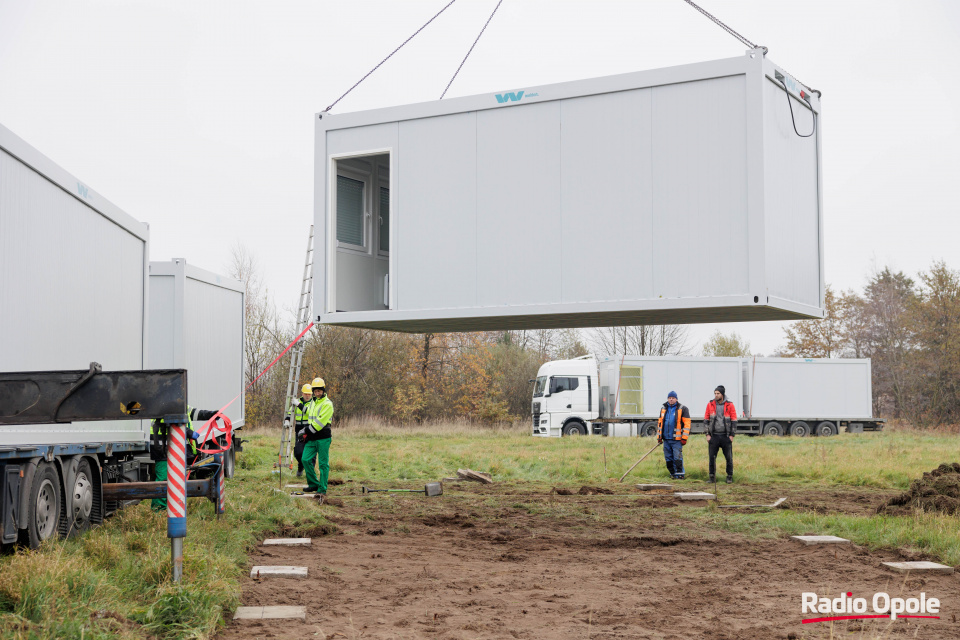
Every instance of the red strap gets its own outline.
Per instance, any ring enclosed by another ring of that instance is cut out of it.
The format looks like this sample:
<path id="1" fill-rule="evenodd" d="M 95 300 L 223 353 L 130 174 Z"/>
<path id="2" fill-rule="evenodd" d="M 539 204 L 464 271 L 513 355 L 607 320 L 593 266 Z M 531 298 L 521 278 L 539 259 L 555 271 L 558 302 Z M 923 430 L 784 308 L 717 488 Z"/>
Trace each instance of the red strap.
<path id="1" fill-rule="evenodd" d="M 205 422 L 199 431 L 202 435 L 199 441 L 204 443 L 216 427 L 216 421 L 219 419 L 223 421 L 225 434 L 225 445 L 219 448 L 205 449 L 198 447 L 198 451 L 208 454 L 225 453 L 232 445 L 232 423 L 223 412 L 238 399 L 242 396 L 242 392 L 217 411 L 215 415 Z M 274 360 L 270 362 L 260 374 L 245 387 L 244 392 L 254 384 L 284 356 L 315 324 L 311 322 Z"/>

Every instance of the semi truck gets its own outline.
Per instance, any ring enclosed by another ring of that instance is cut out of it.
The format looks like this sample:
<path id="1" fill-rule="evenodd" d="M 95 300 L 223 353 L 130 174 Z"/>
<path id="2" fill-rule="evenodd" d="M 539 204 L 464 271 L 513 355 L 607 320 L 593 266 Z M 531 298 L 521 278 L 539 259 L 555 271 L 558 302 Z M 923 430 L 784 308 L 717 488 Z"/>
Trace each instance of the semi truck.
<path id="1" fill-rule="evenodd" d="M 553 437 L 580 435 L 655 437 L 661 407 L 670 391 L 676 391 L 681 402 L 690 408 L 691 433 L 704 433 L 704 411 L 717 386 L 724 385 L 727 399 L 735 403 L 739 417 L 737 431 L 742 434 L 776 436 L 831 436 L 841 432 L 856 433 L 882 430 L 884 421 L 872 416 L 871 371 L 870 359 L 845 359 L 649 356 L 619 355 L 599 356 L 589 355 L 573 359 L 548 362 L 541 366 L 533 383 L 532 414 L 532 436 Z"/>
<path id="2" fill-rule="evenodd" d="M 203 328 L 184 321 L 181 296 L 170 310 L 150 303 L 149 226 L 133 218 L 4 127 L 0 125 L 0 373 L 0 394 L 0 544 L 25 543 L 34 548 L 51 537 L 77 534 L 97 524 L 123 504 L 118 486 L 149 480 L 148 440 L 151 418 L 183 416 L 188 400 L 196 407 L 220 409 L 200 403 L 218 401 L 213 397 L 187 397 L 187 366 L 198 380 L 205 378 L 197 363 L 173 358 L 151 370 L 150 336 L 158 346 L 165 331 L 171 344 L 217 341 L 217 334 L 192 335 Z M 232 387 L 242 391 L 242 297 L 238 319 L 220 320 L 241 327 L 230 332 L 240 363 Z M 173 312 L 167 325 L 151 311 Z M 222 370 L 224 362 L 205 363 Z M 208 308 L 210 315 L 224 315 Z"/>

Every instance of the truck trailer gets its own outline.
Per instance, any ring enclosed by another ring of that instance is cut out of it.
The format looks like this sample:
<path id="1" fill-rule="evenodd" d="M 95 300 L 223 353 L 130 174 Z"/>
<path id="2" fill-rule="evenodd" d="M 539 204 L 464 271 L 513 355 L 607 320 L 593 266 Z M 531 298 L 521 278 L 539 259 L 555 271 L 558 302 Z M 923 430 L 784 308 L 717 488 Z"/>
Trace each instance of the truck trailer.
<path id="1" fill-rule="evenodd" d="M 723 358 L 668 356 L 590 356 L 542 364 L 535 380 L 532 403 L 532 435 L 541 437 L 579 435 L 632 436 L 655 437 L 660 410 L 670 390 L 677 392 L 680 401 L 690 409 L 691 433 L 704 433 L 704 410 L 718 384 L 725 387 L 727 398 L 734 403 L 739 414 L 737 433 L 752 435 L 832 436 L 845 429 L 849 433 L 882 430 L 883 420 L 872 417 L 870 359 Z"/>

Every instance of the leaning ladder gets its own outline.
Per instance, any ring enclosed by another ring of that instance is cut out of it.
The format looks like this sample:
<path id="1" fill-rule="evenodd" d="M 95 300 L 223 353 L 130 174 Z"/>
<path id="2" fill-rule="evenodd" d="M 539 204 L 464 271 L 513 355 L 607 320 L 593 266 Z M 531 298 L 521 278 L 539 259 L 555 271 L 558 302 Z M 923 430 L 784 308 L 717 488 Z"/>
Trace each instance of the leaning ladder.
<path id="1" fill-rule="evenodd" d="M 291 350 L 290 366 L 285 399 L 283 425 L 282 431 L 280 464 L 292 468 L 291 452 L 295 429 L 295 403 L 299 395 L 299 384 L 303 354 L 305 349 L 306 339 L 301 339 Z M 313 244 L 314 232 L 311 224 L 309 235 L 297 317 L 297 324 L 296 331 L 298 336 L 307 327 L 311 318 L 312 285 Z"/>

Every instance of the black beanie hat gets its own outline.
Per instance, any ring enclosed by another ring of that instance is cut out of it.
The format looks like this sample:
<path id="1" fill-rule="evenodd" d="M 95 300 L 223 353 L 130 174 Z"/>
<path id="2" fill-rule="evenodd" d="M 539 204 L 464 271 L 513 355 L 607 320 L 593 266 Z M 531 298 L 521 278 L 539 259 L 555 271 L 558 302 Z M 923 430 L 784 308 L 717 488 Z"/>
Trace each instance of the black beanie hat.
<path id="1" fill-rule="evenodd" d="M 718 385 L 715 389 L 715 391 L 719 391 L 725 398 L 725 387 L 722 385 Z"/>

